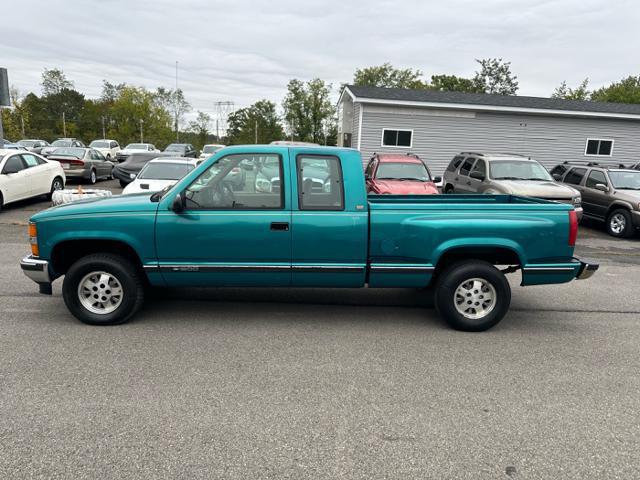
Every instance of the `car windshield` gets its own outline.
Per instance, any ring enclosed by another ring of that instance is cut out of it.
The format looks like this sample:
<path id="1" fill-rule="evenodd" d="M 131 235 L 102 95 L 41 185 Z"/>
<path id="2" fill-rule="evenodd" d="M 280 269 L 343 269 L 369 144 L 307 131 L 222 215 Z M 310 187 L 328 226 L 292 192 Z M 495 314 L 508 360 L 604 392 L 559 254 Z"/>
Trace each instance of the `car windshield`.
<path id="1" fill-rule="evenodd" d="M 628 171 L 609 171 L 609 176 L 611 180 L 613 186 L 618 189 L 640 190 L 640 171 L 636 172 Z"/>
<path id="2" fill-rule="evenodd" d="M 143 169 L 138 176 L 139 179 L 154 180 L 179 180 L 194 168 L 192 164 L 184 162 L 180 163 L 177 162 L 173 163 L 157 162 L 159 163 L 148 163 Z"/>
<path id="3" fill-rule="evenodd" d="M 376 177 L 378 179 L 403 180 L 430 181 L 431 179 L 428 171 L 423 163 L 387 163 L 385 162 L 380 164 L 377 170 Z"/>
<path id="4" fill-rule="evenodd" d="M 125 148 L 125 149 L 132 150 L 147 150 L 147 145 L 145 144 L 139 144 L 131 143 L 133 144 L 128 144 Z"/>
<path id="5" fill-rule="evenodd" d="M 213 153 L 217 151 L 223 147 L 218 146 L 208 145 L 206 147 L 205 145 L 202 151 L 204 153 Z"/>
<path id="6" fill-rule="evenodd" d="M 17 143 L 19 144 L 26 147 L 33 147 L 35 144 L 36 146 L 37 141 L 33 140 L 21 140 Z"/>
<path id="7" fill-rule="evenodd" d="M 81 148 L 58 148 L 53 151 L 53 156 L 69 156 L 78 158 L 82 158 L 84 156 L 85 150 Z"/>
<path id="8" fill-rule="evenodd" d="M 93 141 L 89 146 L 93 148 L 110 148 L 109 146 L 109 142 L 103 141 Z"/>
<path id="9" fill-rule="evenodd" d="M 534 161 L 508 160 L 490 161 L 490 175 L 493 180 L 528 180 L 551 181 L 552 179 L 550 175 L 542 165 Z"/>
<path id="10" fill-rule="evenodd" d="M 177 144 L 171 144 L 166 147 L 165 151 L 171 151 L 180 152 L 185 150 L 186 149 L 185 145 Z"/>
<path id="11" fill-rule="evenodd" d="M 73 142 L 68 140 L 55 140 L 51 145 L 51 146 L 58 147 L 71 147 L 73 144 Z"/>

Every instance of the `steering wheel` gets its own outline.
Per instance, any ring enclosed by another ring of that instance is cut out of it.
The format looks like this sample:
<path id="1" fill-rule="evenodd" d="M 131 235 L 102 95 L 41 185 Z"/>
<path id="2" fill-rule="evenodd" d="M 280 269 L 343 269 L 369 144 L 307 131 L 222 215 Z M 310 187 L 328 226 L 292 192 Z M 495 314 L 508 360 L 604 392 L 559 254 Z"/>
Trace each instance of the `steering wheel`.
<path id="1" fill-rule="evenodd" d="M 226 182 L 218 182 L 210 187 L 206 188 L 206 192 L 204 196 L 207 205 L 214 207 L 233 207 L 235 201 L 235 197 L 231 186 Z"/>

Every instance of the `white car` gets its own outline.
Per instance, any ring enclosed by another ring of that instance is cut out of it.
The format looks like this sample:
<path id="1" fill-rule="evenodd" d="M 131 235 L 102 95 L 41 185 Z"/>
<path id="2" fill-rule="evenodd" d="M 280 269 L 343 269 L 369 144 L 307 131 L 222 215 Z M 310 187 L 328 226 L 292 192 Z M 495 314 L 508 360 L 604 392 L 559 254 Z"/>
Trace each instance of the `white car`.
<path id="1" fill-rule="evenodd" d="M 205 145 L 204 145 L 199 156 L 200 159 L 204 159 L 209 157 L 216 153 L 219 150 L 225 147 L 225 145 L 217 144 L 207 144 Z"/>
<path id="2" fill-rule="evenodd" d="M 4 205 L 20 200 L 41 195 L 51 196 L 54 191 L 64 189 L 66 178 L 62 167 L 59 162 L 49 161 L 37 154 L 22 150 L 0 149 L 0 211 Z"/>
<path id="3" fill-rule="evenodd" d="M 119 143 L 114 140 L 105 139 L 101 140 L 95 140 L 90 143 L 89 147 L 94 149 L 98 151 L 108 160 L 115 160 L 117 155 L 121 150 Z"/>
<path id="4" fill-rule="evenodd" d="M 151 193 L 159 191 L 168 186 L 172 186 L 190 172 L 197 166 L 197 160 L 189 158 L 169 158 L 160 158 L 149 161 L 142 169 L 136 177 L 134 181 L 127 185 L 122 192 L 123 195 L 146 192 Z"/>
<path id="5" fill-rule="evenodd" d="M 124 162 L 132 153 L 147 152 L 161 152 L 153 144 L 147 143 L 132 143 L 127 145 L 124 149 L 120 150 L 116 156 L 117 162 Z"/>

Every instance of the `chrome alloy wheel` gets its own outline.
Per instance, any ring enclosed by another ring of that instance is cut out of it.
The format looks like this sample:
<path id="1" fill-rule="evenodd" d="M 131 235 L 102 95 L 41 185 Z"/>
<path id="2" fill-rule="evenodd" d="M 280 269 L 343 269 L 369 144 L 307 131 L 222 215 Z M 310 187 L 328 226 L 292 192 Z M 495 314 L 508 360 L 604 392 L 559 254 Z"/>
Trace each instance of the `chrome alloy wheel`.
<path id="1" fill-rule="evenodd" d="M 122 302 L 123 296 L 123 290 L 120 281 L 112 274 L 102 271 L 97 271 L 85 275 L 79 283 L 77 292 L 79 300 L 83 307 L 94 314 L 105 315 L 113 312 L 119 307 Z"/>
<path id="2" fill-rule="evenodd" d="M 472 278 L 464 281 L 456 288 L 454 295 L 454 302 L 456 310 L 467 319 L 476 320 L 484 318 L 496 307 L 497 297 L 496 291 L 492 284 L 486 280 L 481 278 Z"/>
<path id="3" fill-rule="evenodd" d="M 626 227 L 626 218 L 622 214 L 618 213 L 611 217 L 609 221 L 610 223 L 610 228 L 612 232 L 618 235 L 624 231 Z"/>

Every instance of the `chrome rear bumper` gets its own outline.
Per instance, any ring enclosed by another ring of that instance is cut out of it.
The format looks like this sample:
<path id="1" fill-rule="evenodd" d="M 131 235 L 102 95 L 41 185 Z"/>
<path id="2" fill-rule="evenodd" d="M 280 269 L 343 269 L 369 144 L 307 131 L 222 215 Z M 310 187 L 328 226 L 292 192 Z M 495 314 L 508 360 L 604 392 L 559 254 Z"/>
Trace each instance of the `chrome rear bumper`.
<path id="1" fill-rule="evenodd" d="M 576 279 L 581 280 L 590 278 L 599 268 L 599 264 L 591 262 L 588 263 L 581 261 L 581 265 L 577 275 L 576 274 Z"/>

